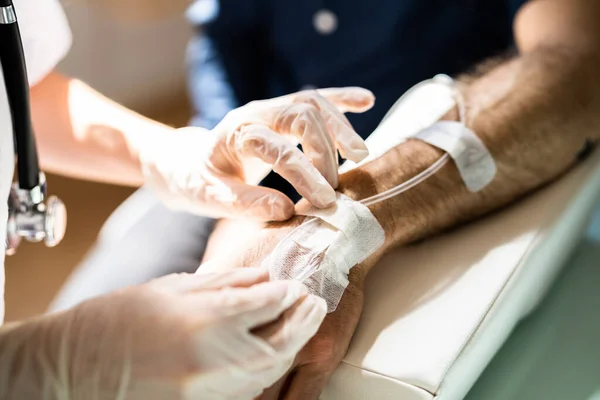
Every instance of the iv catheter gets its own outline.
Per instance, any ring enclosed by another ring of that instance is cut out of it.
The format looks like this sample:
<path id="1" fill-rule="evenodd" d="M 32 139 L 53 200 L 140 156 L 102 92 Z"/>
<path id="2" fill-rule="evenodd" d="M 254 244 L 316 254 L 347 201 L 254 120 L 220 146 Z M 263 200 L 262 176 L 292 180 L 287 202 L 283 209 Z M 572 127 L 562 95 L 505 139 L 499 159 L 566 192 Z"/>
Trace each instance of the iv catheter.
<path id="1" fill-rule="evenodd" d="M 44 241 L 47 246 L 52 247 L 58 244 L 64 236 L 66 227 L 66 209 L 64 203 L 55 196 L 48 197 L 45 205 L 47 191 L 45 177 L 39 168 L 38 157 L 31 119 L 29 99 L 29 86 L 22 42 L 15 10 L 11 0 L 0 0 L 0 61 L 10 110 L 17 162 L 18 183 L 13 184 L 8 201 L 9 213 L 7 227 L 6 254 L 14 254 L 22 239 L 32 242 Z"/>

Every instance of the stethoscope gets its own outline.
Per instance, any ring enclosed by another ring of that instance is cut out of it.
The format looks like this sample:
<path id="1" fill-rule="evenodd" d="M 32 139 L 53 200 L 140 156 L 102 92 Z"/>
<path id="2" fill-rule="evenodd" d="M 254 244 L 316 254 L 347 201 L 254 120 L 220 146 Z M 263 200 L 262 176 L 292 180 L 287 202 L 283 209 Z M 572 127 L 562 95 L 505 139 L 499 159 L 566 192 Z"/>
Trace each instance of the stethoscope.
<path id="1" fill-rule="evenodd" d="M 0 59 L 11 115 L 17 162 L 18 183 L 13 183 L 8 201 L 9 211 L 6 242 L 6 254 L 14 254 L 23 238 L 31 242 L 44 241 L 48 247 L 56 246 L 64 236 L 66 228 L 66 209 L 64 203 L 55 196 L 48 197 L 46 202 L 47 189 L 45 177 L 39 168 L 37 151 L 30 114 L 29 85 L 21 37 L 12 0 L 0 0 Z"/>

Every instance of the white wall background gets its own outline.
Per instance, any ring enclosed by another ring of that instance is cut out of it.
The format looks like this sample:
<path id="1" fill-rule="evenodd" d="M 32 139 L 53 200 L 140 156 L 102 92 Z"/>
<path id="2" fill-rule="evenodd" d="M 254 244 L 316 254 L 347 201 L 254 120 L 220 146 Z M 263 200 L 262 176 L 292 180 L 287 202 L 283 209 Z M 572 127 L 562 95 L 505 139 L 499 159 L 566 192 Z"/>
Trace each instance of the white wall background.
<path id="1" fill-rule="evenodd" d="M 59 67 L 60 71 L 83 80 L 106 95 L 129 107 L 139 110 L 156 110 L 160 107 L 168 107 L 169 102 L 180 102 L 185 92 L 185 66 L 184 62 L 185 48 L 191 33 L 191 28 L 181 13 L 174 13 L 164 18 L 156 20 L 126 20 L 116 19 L 96 8 L 88 6 L 81 2 L 74 3 L 64 0 L 63 4 L 71 25 L 74 37 L 73 48 L 68 56 Z"/>

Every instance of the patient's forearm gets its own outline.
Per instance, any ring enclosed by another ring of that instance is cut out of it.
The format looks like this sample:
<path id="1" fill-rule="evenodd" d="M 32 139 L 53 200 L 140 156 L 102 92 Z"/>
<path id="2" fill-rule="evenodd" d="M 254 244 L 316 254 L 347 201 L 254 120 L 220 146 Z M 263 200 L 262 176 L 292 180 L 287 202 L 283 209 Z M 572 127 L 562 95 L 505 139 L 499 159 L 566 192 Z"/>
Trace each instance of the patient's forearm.
<path id="1" fill-rule="evenodd" d="M 497 175 L 491 184 L 479 193 L 467 192 L 453 163 L 449 163 L 433 177 L 404 193 L 370 207 L 386 231 L 387 239 L 386 248 L 411 242 L 475 218 L 511 202 L 557 177 L 568 169 L 576 160 L 587 139 L 597 140 L 600 136 L 600 65 L 597 55 L 572 52 L 566 49 L 540 49 L 505 63 L 462 87 L 462 93 L 466 100 L 468 125 L 484 142 L 493 155 L 498 168 Z M 383 191 L 404 181 L 430 166 L 441 156 L 442 152 L 422 142 L 410 140 L 377 159 L 340 177 L 340 190 L 355 199 L 361 199 Z M 457 119 L 454 110 L 444 119 Z"/>

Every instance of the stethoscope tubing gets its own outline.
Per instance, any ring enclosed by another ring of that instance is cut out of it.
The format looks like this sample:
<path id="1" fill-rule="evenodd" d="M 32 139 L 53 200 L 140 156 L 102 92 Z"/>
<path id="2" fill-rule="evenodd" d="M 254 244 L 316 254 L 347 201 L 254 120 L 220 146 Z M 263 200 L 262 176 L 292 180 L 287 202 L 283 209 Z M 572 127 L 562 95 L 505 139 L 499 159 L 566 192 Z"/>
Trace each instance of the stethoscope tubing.
<path id="1" fill-rule="evenodd" d="M 32 125 L 29 92 L 29 85 L 25 59 L 20 32 L 12 1 L 8 0 L 0 0 L 0 61 L 10 108 L 16 150 L 19 187 L 28 191 L 39 185 L 40 173 L 36 143 Z"/>

